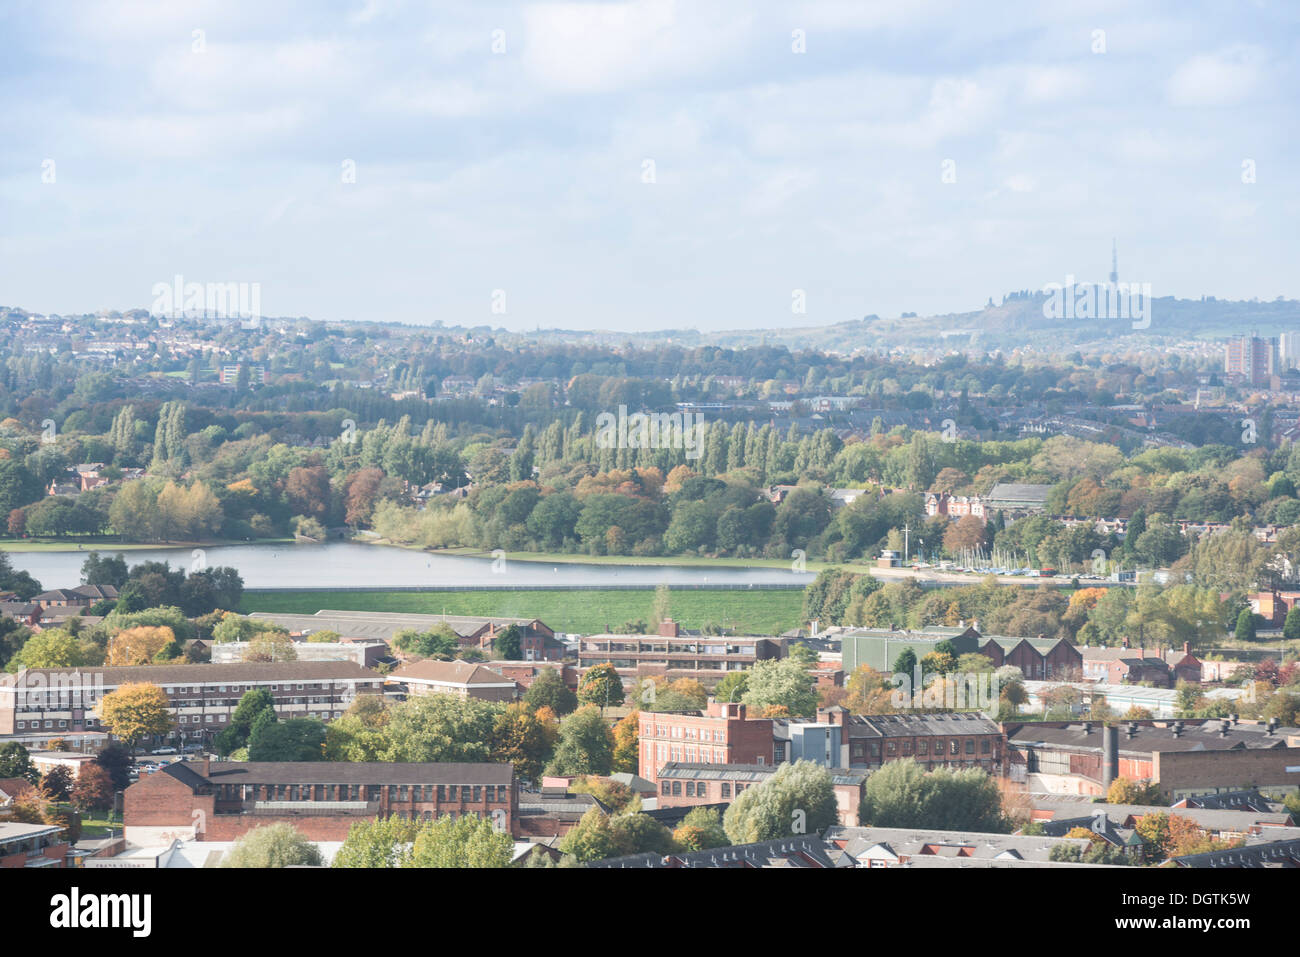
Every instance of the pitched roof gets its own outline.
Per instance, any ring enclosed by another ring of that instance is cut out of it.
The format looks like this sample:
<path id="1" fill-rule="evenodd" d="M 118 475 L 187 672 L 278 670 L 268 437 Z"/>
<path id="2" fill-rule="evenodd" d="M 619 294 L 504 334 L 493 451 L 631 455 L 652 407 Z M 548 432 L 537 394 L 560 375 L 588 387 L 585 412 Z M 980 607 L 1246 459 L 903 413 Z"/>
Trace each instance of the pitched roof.
<path id="1" fill-rule="evenodd" d="M 239 684 L 252 681 L 316 682 L 321 680 L 380 679 L 380 675 L 351 661 L 294 661 L 270 663 L 263 662 L 220 664 L 147 665 L 119 667 L 104 667 L 96 666 L 36 669 L 0 676 L 0 687 L 22 685 L 24 675 L 39 675 L 47 679 L 55 677 L 66 679 L 82 676 L 86 681 L 111 686 L 135 682 L 144 682 L 162 685 L 209 683 Z"/>
<path id="2" fill-rule="evenodd" d="M 319 784 L 400 785 L 429 784 L 510 785 L 514 778 L 513 766 L 509 763 L 475 762 L 212 762 L 206 774 L 202 773 L 202 765 L 192 761 L 171 763 L 160 771 L 194 788 L 223 784 L 250 785 L 254 784 L 311 785 Z"/>
<path id="3" fill-rule="evenodd" d="M 434 659 L 423 659 L 406 665 L 392 672 L 389 677 L 395 680 L 461 685 L 514 686 L 516 682 L 481 664 L 457 660 L 445 661 Z"/>

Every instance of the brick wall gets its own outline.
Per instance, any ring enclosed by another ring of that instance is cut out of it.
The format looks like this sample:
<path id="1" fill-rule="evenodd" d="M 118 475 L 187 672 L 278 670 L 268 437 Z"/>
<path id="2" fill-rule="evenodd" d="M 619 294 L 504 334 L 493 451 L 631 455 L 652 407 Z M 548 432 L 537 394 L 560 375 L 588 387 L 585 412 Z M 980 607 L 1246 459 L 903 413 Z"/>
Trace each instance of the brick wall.
<path id="1" fill-rule="evenodd" d="M 1258 787 L 1300 787 L 1300 748 L 1281 748 L 1277 749 L 1198 752 L 1158 752 L 1154 755 L 1153 770 L 1163 792 L 1173 797 L 1180 791 L 1203 791 L 1208 789 L 1231 790 Z"/>

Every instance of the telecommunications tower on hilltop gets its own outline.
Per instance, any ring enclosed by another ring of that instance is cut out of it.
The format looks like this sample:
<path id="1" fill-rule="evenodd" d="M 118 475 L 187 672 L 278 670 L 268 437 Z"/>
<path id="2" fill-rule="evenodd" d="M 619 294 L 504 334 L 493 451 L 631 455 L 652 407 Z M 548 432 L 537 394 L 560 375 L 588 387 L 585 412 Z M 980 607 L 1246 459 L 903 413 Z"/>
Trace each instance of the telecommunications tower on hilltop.
<path id="1" fill-rule="evenodd" d="M 1109 276 L 1109 282 L 1113 285 L 1118 283 L 1117 252 L 1117 246 L 1114 238 L 1112 241 L 1112 267 Z"/>

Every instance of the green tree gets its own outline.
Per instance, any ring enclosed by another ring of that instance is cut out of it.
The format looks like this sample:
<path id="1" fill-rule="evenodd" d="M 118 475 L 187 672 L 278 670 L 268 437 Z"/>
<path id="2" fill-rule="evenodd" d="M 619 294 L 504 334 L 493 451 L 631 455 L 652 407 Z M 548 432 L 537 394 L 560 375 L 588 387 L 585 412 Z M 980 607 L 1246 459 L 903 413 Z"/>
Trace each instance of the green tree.
<path id="1" fill-rule="evenodd" d="M 517 625 L 511 624 L 497 633 L 493 640 L 493 649 L 497 658 L 503 660 L 519 660 L 523 659 L 522 646 L 522 636 Z"/>
<path id="2" fill-rule="evenodd" d="M 832 779 L 828 771 L 815 763 L 801 760 L 792 764 L 784 764 L 765 781 L 742 792 L 728 808 L 723 818 L 726 834 L 733 844 L 755 843 L 795 834 L 817 833 L 839 821 Z"/>
<path id="3" fill-rule="evenodd" d="M 265 711 L 270 711 L 274 716 L 274 700 L 269 690 L 265 688 L 254 688 L 244 693 L 234 711 L 226 728 L 217 734 L 214 740 L 214 746 L 219 754 L 228 755 L 247 745 L 254 721 Z"/>
<path id="4" fill-rule="evenodd" d="M 1243 608 L 1237 619 L 1234 636 L 1240 642 L 1252 642 L 1256 640 L 1256 632 L 1254 616 L 1249 608 Z"/>
<path id="5" fill-rule="evenodd" d="M 534 707 L 547 707 L 562 717 L 577 709 L 577 695 L 565 685 L 558 668 L 542 668 L 524 693 L 524 700 Z"/>
<path id="6" fill-rule="evenodd" d="M 894 673 L 901 673 L 906 675 L 910 678 L 914 675 L 918 660 L 914 651 L 910 648 L 905 648 L 896 658 L 893 667 Z"/>
<path id="7" fill-rule="evenodd" d="M 349 828 L 348 834 L 332 862 L 334 868 L 392 868 L 404 866 L 409 857 L 420 824 L 415 821 L 395 816 L 358 821 Z"/>
<path id="8" fill-rule="evenodd" d="M 220 865 L 226 868 L 279 868 L 291 866 L 323 866 L 323 859 L 318 847 L 291 825 L 286 822 L 255 827 L 238 839 Z"/>
<path id="9" fill-rule="evenodd" d="M 755 662 L 750 672 L 743 700 L 747 706 L 759 711 L 771 706 L 788 708 L 790 714 L 796 716 L 809 716 L 815 714 L 820 697 L 814 689 L 815 681 L 805 666 L 795 659 L 769 659 Z"/>
<path id="10" fill-rule="evenodd" d="M 0 778 L 21 778 L 28 781 L 34 785 L 40 781 L 40 774 L 31 761 L 28 750 L 17 742 L 8 742 L 0 746 Z"/>
<path id="11" fill-rule="evenodd" d="M 415 836 L 411 857 L 405 866 L 425 868 L 504 868 L 510 865 L 513 855 L 513 840 L 509 833 L 494 826 L 491 820 L 468 816 L 454 817 L 443 815 L 422 825 Z"/>
<path id="12" fill-rule="evenodd" d="M 577 825 L 564 837 L 559 846 L 564 853 L 573 855 L 578 861 L 586 862 L 643 853 L 666 854 L 678 849 L 669 830 L 648 816 L 638 812 L 623 813 L 608 816 L 600 808 L 593 808 L 584 814 Z"/>
<path id="13" fill-rule="evenodd" d="M 977 768 L 957 769 L 942 767 L 927 771 L 913 759 L 907 758 L 886 763 L 868 778 L 859 812 L 860 818 L 866 825 L 884 827 L 913 827 L 947 830 L 1005 833 L 1011 828 L 1003 813 L 1000 792 L 994 779 Z"/>
<path id="14" fill-rule="evenodd" d="M 323 722 L 313 718 L 294 718 L 283 722 L 263 723 L 255 721 L 249 737 L 249 760 L 256 762 L 298 762 L 323 760 L 326 727 Z"/>
<path id="15" fill-rule="evenodd" d="M 1300 640 L 1300 605 L 1293 605 L 1288 611 L 1284 621 L 1283 632 L 1284 639 L 1288 641 L 1295 641 Z"/>
<path id="16" fill-rule="evenodd" d="M 749 673 L 745 671 L 729 671 L 715 686 L 713 690 L 713 696 L 715 700 L 723 702 L 743 701 L 744 695 L 748 688 Z"/>
<path id="17" fill-rule="evenodd" d="M 435 762 L 453 761 L 478 762 L 491 760 L 493 733 L 502 706 L 471 698 L 464 699 L 448 694 L 431 694 L 414 697 L 393 707 L 389 718 L 387 735 L 389 744 L 381 758 L 386 761 Z"/>
<path id="18" fill-rule="evenodd" d="M 62 629 L 48 629 L 32 635 L 12 658 L 8 667 L 11 672 L 23 668 L 35 669 L 46 668 L 79 667 L 88 664 L 81 641 Z"/>
<path id="19" fill-rule="evenodd" d="M 550 775 L 608 775 L 611 770 L 614 747 L 614 736 L 608 724 L 594 705 L 587 705 L 567 717 L 561 722 L 559 739 L 552 762 L 547 770 Z"/>

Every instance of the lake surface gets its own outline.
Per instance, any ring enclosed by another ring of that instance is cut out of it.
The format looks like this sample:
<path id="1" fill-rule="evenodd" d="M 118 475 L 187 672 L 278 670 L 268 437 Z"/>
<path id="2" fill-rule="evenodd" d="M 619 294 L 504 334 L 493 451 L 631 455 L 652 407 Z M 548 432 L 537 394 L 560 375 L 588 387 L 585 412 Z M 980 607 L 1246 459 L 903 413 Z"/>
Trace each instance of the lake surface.
<path id="1" fill-rule="evenodd" d="M 778 567 L 717 567 L 581 564 L 559 564 L 435 554 L 394 547 L 346 542 L 316 544 L 259 544 L 224 546 L 115 550 L 103 547 L 95 549 L 103 556 L 122 554 L 130 566 L 146 561 L 165 561 L 189 571 L 205 566 L 232 566 L 239 571 L 248 589 L 291 589 L 316 588 L 351 589 L 477 587 L 481 588 L 602 586 L 653 587 L 661 583 L 672 585 L 806 585 L 815 575 Z M 75 587 L 80 584 L 80 569 L 91 547 L 80 551 L 8 553 L 14 567 L 30 572 L 46 589 Z"/>

